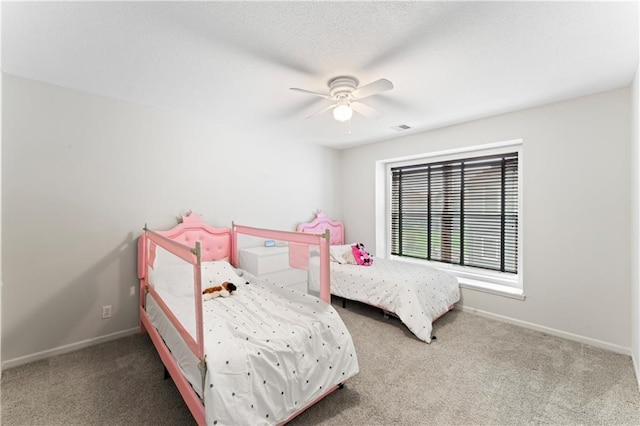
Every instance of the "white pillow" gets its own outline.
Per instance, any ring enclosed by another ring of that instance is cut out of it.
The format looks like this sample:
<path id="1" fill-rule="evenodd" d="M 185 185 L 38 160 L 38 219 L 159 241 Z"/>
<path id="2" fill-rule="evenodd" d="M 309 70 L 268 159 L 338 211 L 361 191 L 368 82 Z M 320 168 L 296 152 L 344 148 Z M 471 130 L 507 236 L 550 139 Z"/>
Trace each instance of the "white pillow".
<path id="1" fill-rule="evenodd" d="M 331 260 L 340 264 L 357 264 L 353 254 L 351 245 L 336 245 L 330 247 L 330 256 Z"/>

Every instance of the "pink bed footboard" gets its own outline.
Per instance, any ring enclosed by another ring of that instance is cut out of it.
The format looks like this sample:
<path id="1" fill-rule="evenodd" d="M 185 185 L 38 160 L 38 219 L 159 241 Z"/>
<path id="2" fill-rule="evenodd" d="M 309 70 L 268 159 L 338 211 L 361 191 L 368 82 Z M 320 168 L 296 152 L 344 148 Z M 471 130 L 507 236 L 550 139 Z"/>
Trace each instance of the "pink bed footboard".
<path id="1" fill-rule="evenodd" d="M 140 282 L 140 330 L 148 333 L 162 360 L 198 425 L 206 425 L 206 416 L 203 402 L 183 375 L 174 358 L 148 316 L 145 305 L 146 295 L 150 294 L 178 331 L 190 349 L 200 361 L 203 381 L 206 370 L 204 351 L 204 337 L 203 332 L 201 266 L 201 261 L 226 260 L 237 267 L 237 236 L 240 234 L 289 242 L 292 246 L 299 245 L 308 249 L 307 245 L 317 245 L 320 249 L 321 270 L 320 275 L 321 284 L 320 298 L 330 304 L 329 261 L 329 232 L 317 234 L 270 230 L 234 225 L 230 228 L 213 228 L 202 222 L 200 217 L 190 213 L 182 217 L 182 223 L 167 231 L 152 231 L 146 228 L 138 242 L 138 275 Z M 197 334 L 195 340 L 178 320 L 150 283 L 148 270 L 154 266 L 157 246 L 172 253 L 194 267 L 194 287 Z M 316 399 L 286 420 L 290 420 L 317 401 Z M 322 395 L 328 395 L 339 386 L 335 386 Z"/>

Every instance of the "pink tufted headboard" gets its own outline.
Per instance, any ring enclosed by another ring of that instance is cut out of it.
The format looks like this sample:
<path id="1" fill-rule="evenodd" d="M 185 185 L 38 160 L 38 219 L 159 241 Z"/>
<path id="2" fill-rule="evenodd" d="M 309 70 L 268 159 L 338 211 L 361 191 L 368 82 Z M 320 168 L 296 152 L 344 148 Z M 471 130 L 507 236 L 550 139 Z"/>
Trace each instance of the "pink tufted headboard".
<path id="1" fill-rule="evenodd" d="M 324 212 L 317 212 L 315 217 L 310 223 L 300 223 L 297 227 L 298 232 L 321 234 L 328 228 L 330 232 L 330 245 L 344 245 L 344 227 L 342 222 L 330 220 Z"/>
<path id="2" fill-rule="evenodd" d="M 201 261 L 230 260 L 232 251 L 231 242 L 231 229 L 227 228 L 215 228 L 203 223 L 201 217 L 190 212 L 185 215 L 181 216 L 182 222 L 170 230 L 164 231 L 154 231 L 159 235 L 179 243 L 193 248 L 198 240 L 201 245 Z M 146 265 L 146 246 L 143 236 L 138 241 L 138 275 L 140 279 L 144 278 L 147 270 Z M 151 264 L 155 256 L 155 244 L 151 243 L 149 247 L 150 253 L 149 259 Z"/>

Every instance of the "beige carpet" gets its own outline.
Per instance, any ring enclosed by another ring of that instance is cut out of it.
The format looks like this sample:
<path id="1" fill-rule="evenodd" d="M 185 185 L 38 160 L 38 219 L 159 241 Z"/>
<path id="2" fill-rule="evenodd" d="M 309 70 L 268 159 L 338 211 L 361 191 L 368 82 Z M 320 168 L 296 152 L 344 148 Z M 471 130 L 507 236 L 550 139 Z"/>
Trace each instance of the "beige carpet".
<path id="1" fill-rule="evenodd" d="M 344 310 L 338 300 L 334 305 L 343 318 L 355 341 L 361 372 L 347 383 L 344 389 L 337 391 L 296 418 L 290 425 L 480 425 L 565 424 L 640 425 L 640 398 L 630 357 L 587 346 L 459 311 L 450 312 L 434 324 L 435 341 L 429 345 L 417 340 L 396 318 L 384 319 L 379 310 L 351 302 Z M 163 368 L 147 335 L 136 335 L 5 371 L 2 378 L 1 425 L 193 425 L 194 421 L 171 380 L 163 380 Z"/>

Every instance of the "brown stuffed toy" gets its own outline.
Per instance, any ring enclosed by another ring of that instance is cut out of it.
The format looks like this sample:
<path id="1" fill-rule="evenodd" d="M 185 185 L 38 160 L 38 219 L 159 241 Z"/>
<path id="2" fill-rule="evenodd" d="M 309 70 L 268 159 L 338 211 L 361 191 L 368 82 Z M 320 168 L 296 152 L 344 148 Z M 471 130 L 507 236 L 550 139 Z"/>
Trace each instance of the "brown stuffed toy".
<path id="1" fill-rule="evenodd" d="M 206 288 L 203 292 L 203 300 L 209 300 L 215 298 L 219 296 L 226 297 L 230 296 L 233 291 L 237 290 L 237 287 L 233 283 L 229 282 L 224 282 L 220 285 Z"/>

